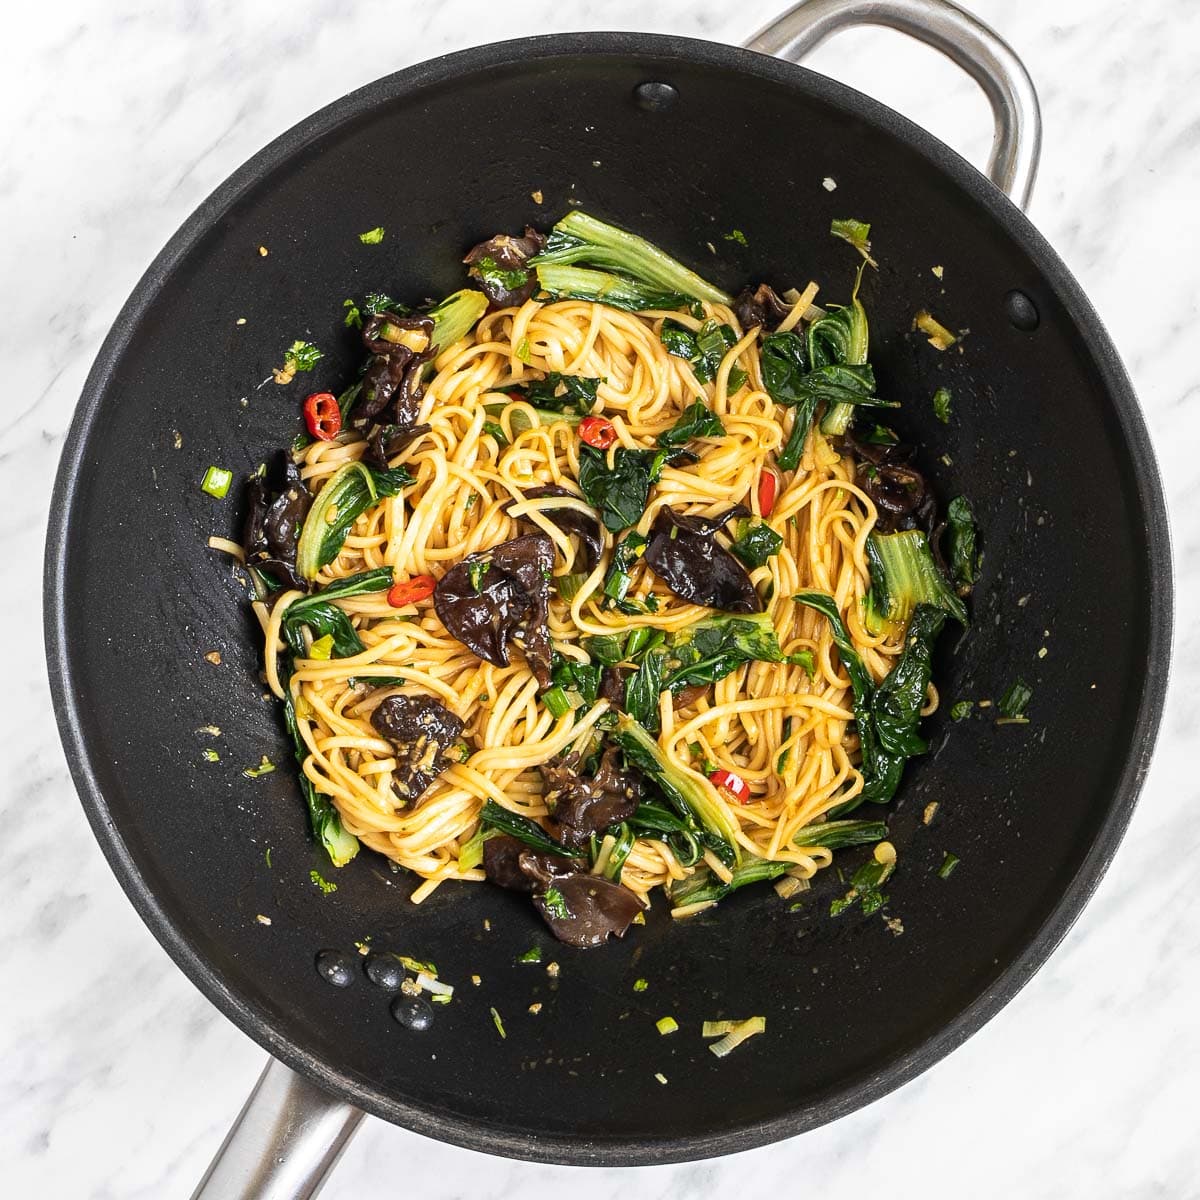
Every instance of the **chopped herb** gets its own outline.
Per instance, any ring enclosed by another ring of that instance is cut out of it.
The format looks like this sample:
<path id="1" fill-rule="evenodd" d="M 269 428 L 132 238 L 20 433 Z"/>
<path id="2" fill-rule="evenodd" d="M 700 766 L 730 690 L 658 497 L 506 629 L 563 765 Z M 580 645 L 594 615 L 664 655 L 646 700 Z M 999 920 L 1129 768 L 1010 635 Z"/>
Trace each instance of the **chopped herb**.
<path id="1" fill-rule="evenodd" d="M 318 887 L 323 894 L 327 895 L 337 890 L 337 884 L 325 880 L 317 870 L 314 869 L 310 871 L 310 879 L 314 885 Z"/>
<path id="2" fill-rule="evenodd" d="M 638 978 L 633 985 L 633 992 L 640 993 L 646 991 L 649 985 L 647 980 L 643 978 Z"/>
<path id="3" fill-rule="evenodd" d="M 518 359 L 528 365 L 531 361 L 531 351 L 529 339 L 525 336 L 518 345 L 515 352 Z M 523 271 L 516 274 L 525 275 Z M 518 283 L 517 287 L 522 286 Z"/>
<path id="4" fill-rule="evenodd" d="M 270 773 L 276 769 L 273 763 L 264 755 L 263 755 L 258 766 L 251 768 L 244 768 L 242 774 L 248 778 L 257 778 Z"/>
<path id="5" fill-rule="evenodd" d="M 232 472 L 226 469 L 215 466 L 208 466 L 200 486 L 202 490 L 214 498 L 223 499 L 227 494 L 233 478 Z"/>
<path id="6" fill-rule="evenodd" d="M 295 340 L 285 353 L 285 371 L 289 370 L 292 374 L 311 371 L 316 364 L 323 356 L 322 352 L 314 344 L 300 340 Z"/>
<path id="7" fill-rule="evenodd" d="M 468 578 L 473 591 L 477 594 L 481 593 L 483 580 L 490 567 L 490 563 L 482 558 L 468 563 Z"/>
<path id="8" fill-rule="evenodd" d="M 961 860 L 955 855 L 949 852 L 946 852 L 942 863 L 936 872 L 939 878 L 946 879 L 950 876 Z"/>
<path id="9" fill-rule="evenodd" d="M 349 298 L 343 301 L 343 308 L 347 310 L 344 317 L 344 323 L 345 327 L 361 328 L 363 323 L 360 309 L 354 300 Z"/>
<path id="10" fill-rule="evenodd" d="M 1018 679 L 1010 687 L 998 702 L 997 707 L 1003 718 L 1022 719 L 1026 717 L 1026 709 L 1032 697 L 1032 689 Z"/>
<path id="11" fill-rule="evenodd" d="M 219 753 L 211 748 L 207 748 L 202 751 L 202 758 L 208 762 L 215 762 L 219 761 Z"/>
<path id="12" fill-rule="evenodd" d="M 492 256 L 485 256 L 472 265 L 471 274 L 483 283 L 486 291 L 491 287 L 497 295 L 523 288 L 529 281 L 529 272 L 524 269 L 506 269 L 500 266 Z M 527 339 L 524 345 L 528 346 Z"/>
<path id="13" fill-rule="evenodd" d="M 268 868 L 272 868 L 272 847 L 267 847 L 265 854 L 265 861 Z"/>
<path id="14" fill-rule="evenodd" d="M 661 1018 L 655 1023 L 659 1033 L 664 1036 L 676 1032 L 679 1028 L 677 1021 L 670 1015 Z"/>
<path id="15" fill-rule="evenodd" d="M 510 442 L 502 426 L 498 423 L 493 421 L 488 420 L 483 422 L 482 428 L 484 433 L 491 435 L 497 442 L 501 448 L 508 446 Z"/>
<path id="16" fill-rule="evenodd" d="M 844 240 L 856 249 L 871 266 L 878 267 L 876 263 L 870 254 L 871 244 L 869 238 L 871 226 L 867 223 L 852 219 L 832 219 L 830 229 L 831 234 Z"/>
<path id="17" fill-rule="evenodd" d="M 940 387 L 935 392 L 932 399 L 932 403 L 935 415 L 943 424 L 948 424 L 951 413 L 952 396 L 950 390 L 944 387 Z"/>
<path id="18" fill-rule="evenodd" d="M 518 963 L 540 963 L 542 960 L 542 951 L 540 946 L 535 946 L 519 956 L 514 960 Z"/>
<path id="19" fill-rule="evenodd" d="M 735 228 L 729 232 L 722 235 L 724 240 L 735 242 L 743 246 L 748 246 L 748 241 L 744 233 L 739 229 Z"/>
<path id="20" fill-rule="evenodd" d="M 553 886 L 546 888 L 543 898 L 543 904 L 546 914 L 557 920 L 567 920 L 571 918 L 571 913 L 560 890 Z"/>
<path id="21" fill-rule="evenodd" d="M 385 229 L 381 225 L 358 235 L 361 243 L 367 245 L 375 245 L 381 243 L 384 237 Z"/>
<path id="22" fill-rule="evenodd" d="M 966 719 L 971 713 L 974 706 L 974 702 L 970 700 L 961 700 L 952 705 L 949 711 L 950 718 L 957 722 Z"/>
<path id="23" fill-rule="evenodd" d="M 491 1014 L 494 1026 L 502 1039 L 506 1039 L 506 1033 L 504 1025 L 500 1015 L 495 1007 L 491 1007 L 489 1010 Z"/>
<path id="24" fill-rule="evenodd" d="M 830 906 L 830 917 L 838 916 L 858 902 L 865 917 L 871 915 L 887 904 L 887 896 L 879 890 L 894 869 L 894 861 L 882 863 L 873 858 L 859 868 L 851 878 L 851 887 L 845 896 L 832 902 Z"/>

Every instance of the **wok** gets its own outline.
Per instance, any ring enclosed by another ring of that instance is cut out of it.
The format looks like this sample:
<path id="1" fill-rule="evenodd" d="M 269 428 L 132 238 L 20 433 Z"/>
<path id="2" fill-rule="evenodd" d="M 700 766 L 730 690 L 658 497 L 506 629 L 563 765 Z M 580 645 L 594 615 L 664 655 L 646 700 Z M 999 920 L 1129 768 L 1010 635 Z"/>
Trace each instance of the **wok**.
<path id="1" fill-rule="evenodd" d="M 1037 101 L 1021 63 L 996 35 L 944 0 L 809 0 L 740 49 L 674 37 L 607 34 L 538 37 L 468 50 L 400 71 L 319 111 L 260 152 L 196 211 L 153 263 L 116 320 L 85 385 L 57 477 L 46 559 L 46 627 L 51 681 L 65 750 L 94 833 L 138 912 L 191 981 L 274 1057 L 198 1196 L 311 1196 L 364 1112 L 481 1152 L 563 1163 L 616 1165 L 693 1159 L 749 1148 L 806 1131 L 881 1096 L 937 1061 L 998 1011 L 1051 953 L 1092 892 L 1125 829 L 1155 739 L 1169 656 L 1171 593 L 1168 535 L 1157 469 L 1131 386 L 1096 315 L 1058 257 L 1021 214 L 1037 169 Z M 795 911 L 768 889 L 749 889 L 690 921 L 673 923 L 660 906 L 622 942 L 592 953 L 555 945 L 524 900 L 485 886 L 445 887 L 418 909 L 405 901 L 412 884 L 364 852 L 321 894 L 309 871 L 335 874 L 312 843 L 291 769 L 247 780 L 243 766 L 291 760 L 275 708 L 262 700 L 258 640 L 247 621 L 244 592 L 205 539 L 236 530 L 235 503 L 217 504 L 197 486 L 209 463 L 246 473 L 292 433 L 296 391 L 257 386 L 295 337 L 324 348 L 311 391 L 345 380 L 361 354 L 342 322 L 341 299 L 379 288 L 401 297 L 441 296 L 461 285 L 461 252 L 491 232 L 551 221 L 575 204 L 638 231 L 729 288 L 764 278 L 782 286 L 818 279 L 832 299 L 849 286 L 848 249 L 828 237 L 831 216 L 871 220 L 880 269 L 864 281 L 876 369 L 942 495 L 969 494 L 980 518 L 986 551 L 969 639 L 944 638 L 935 675 L 946 700 L 996 698 L 1018 677 L 1034 686 L 1030 726 L 997 726 L 984 709 L 962 724 L 935 716 L 932 752 L 912 765 L 889 817 L 901 864 L 889 889 L 902 936 L 878 919 L 826 915 L 843 886 L 827 871 Z M 841 25 L 877 21 L 942 48 L 982 84 L 998 117 L 990 180 L 894 111 L 789 62 Z M 332 988 L 314 971 L 314 954 L 369 937 L 373 946 L 434 960 L 457 993 L 425 1034 L 400 1028 L 379 988 Z M 765 1014 L 768 1032 L 719 1062 L 696 1034 L 701 1019 Z M 921 307 L 970 332 L 958 353 L 938 354 L 911 327 Z M 953 390 L 954 419 L 938 424 L 928 399 L 939 385 Z M 219 764 L 202 760 L 206 725 L 220 726 Z M 536 944 L 561 976 L 513 960 Z M 963 860 L 950 880 L 934 871 L 948 848 Z M 383 245 L 362 247 L 356 234 L 384 224 Z M 654 1020 L 670 1012 L 682 1032 L 662 1038 Z"/>

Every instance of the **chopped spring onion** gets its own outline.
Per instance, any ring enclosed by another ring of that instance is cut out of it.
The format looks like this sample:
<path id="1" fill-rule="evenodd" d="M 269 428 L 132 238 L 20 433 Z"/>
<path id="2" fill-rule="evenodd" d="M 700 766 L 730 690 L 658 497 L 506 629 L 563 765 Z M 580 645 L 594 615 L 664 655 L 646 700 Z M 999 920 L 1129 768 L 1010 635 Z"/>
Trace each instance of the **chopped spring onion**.
<path id="1" fill-rule="evenodd" d="M 460 847 L 458 863 L 460 873 L 476 868 L 482 863 L 484 838 L 482 824 L 474 834 Z"/>
<path id="2" fill-rule="evenodd" d="M 672 1016 L 665 1016 L 656 1021 L 656 1027 L 661 1035 L 665 1036 L 677 1031 L 679 1027 L 677 1022 Z"/>
<path id="3" fill-rule="evenodd" d="M 271 773 L 276 769 L 273 763 L 264 755 L 263 755 L 258 766 L 251 768 L 244 768 L 242 774 L 248 778 L 256 778 Z"/>
<path id="4" fill-rule="evenodd" d="M 665 1085 L 669 1082 L 666 1076 L 660 1072 L 657 1072 L 654 1077 L 660 1084 Z"/>
<path id="5" fill-rule="evenodd" d="M 501 1016 L 495 1007 L 491 1007 L 490 1011 L 494 1025 L 502 1039 L 506 1038 L 506 1031 Z"/>
<path id="6" fill-rule="evenodd" d="M 957 702 L 951 706 L 949 712 L 951 719 L 957 722 L 967 718 L 971 713 L 974 703 L 970 700 L 963 700 Z"/>
<path id="7" fill-rule="evenodd" d="M 573 601 L 588 577 L 585 573 L 571 573 L 557 576 L 554 581 L 559 595 L 564 602 L 569 603 Z"/>
<path id="8" fill-rule="evenodd" d="M 542 699 L 545 706 L 557 720 L 572 711 L 571 703 L 562 687 L 554 686 L 545 691 L 542 695 Z"/>
<path id="9" fill-rule="evenodd" d="M 950 390 L 944 387 L 940 387 L 935 392 L 932 399 L 932 404 L 936 418 L 944 424 L 948 424 L 950 419 L 952 404 L 952 396 Z"/>
<path id="10" fill-rule="evenodd" d="M 914 322 L 914 328 L 926 334 L 930 345 L 940 351 L 945 351 L 957 342 L 958 338 L 939 322 L 926 310 L 921 310 L 916 315 Z"/>
<path id="11" fill-rule="evenodd" d="M 808 881 L 794 876 L 785 875 L 774 882 L 773 887 L 777 894 L 784 899 L 788 899 L 801 892 L 808 889 Z"/>
<path id="12" fill-rule="evenodd" d="M 310 879 L 313 884 L 321 890 L 322 894 L 327 895 L 337 890 L 337 884 L 328 881 L 323 878 L 317 870 L 314 869 L 310 871 Z"/>
<path id="13" fill-rule="evenodd" d="M 207 748 L 202 751 L 202 758 L 206 761 L 211 762 L 215 762 L 219 761 L 219 756 L 218 752 L 210 748 Z"/>
<path id="14" fill-rule="evenodd" d="M 710 1051 L 719 1058 L 725 1057 L 751 1036 L 765 1031 L 766 1025 L 765 1018 L 761 1016 L 756 1016 L 735 1025 L 718 1041 L 709 1045 Z"/>
<path id="15" fill-rule="evenodd" d="M 830 231 L 832 235 L 843 239 L 856 249 L 871 266 L 877 267 L 877 264 L 870 254 L 871 244 L 869 238 L 871 225 L 862 221 L 852 219 L 835 219 L 831 221 Z"/>
<path id="16" fill-rule="evenodd" d="M 427 972 L 421 971 L 416 978 L 417 986 L 431 993 L 449 997 L 453 995 L 454 989 L 451 985 L 446 984 Z"/>
<path id="17" fill-rule="evenodd" d="M 367 245 L 375 245 L 382 242 L 385 232 L 385 228 L 380 225 L 370 230 L 359 234 L 358 236 L 361 243 Z"/>
<path id="18" fill-rule="evenodd" d="M 673 919 L 683 919 L 697 914 L 715 905 L 717 900 L 707 899 L 676 907 L 670 910 L 670 914 Z"/>
<path id="19" fill-rule="evenodd" d="M 649 985 L 647 980 L 643 978 L 640 978 L 633 983 L 633 991 L 639 993 L 646 991 Z"/>
<path id="20" fill-rule="evenodd" d="M 216 466 L 209 466 L 206 471 L 201 484 L 201 489 L 214 498 L 223 499 L 227 494 L 233 478 L 232 471 Z"/>
<path id="21" fill-rule="evenodd" d="M 943 861 L 937 872 L 938 877 L 942 879 L 947 879 L 957 866 L 961 860 L 955 855 L 947 851 Z"/>
<path id="22" fill-rule="evenodd" d="M 719 1020 L 717 1021 L 704 1021 L 702 1027 L 702 1036 L 706 1038 L 720 1037 L 731 1031 L 740 1023 L 732 1020 Z"/>
<path id="23" fill-rule="evenodd" d="M 519 956 L 514 960 L 518 963 L 540 963 L 542 960 L 542 951 L 540 946 L 535 946 Z"/>
<path id="24" fill-rule="evenodd" d="M 1025 717 L 1025 712 L 1033 693 L 1031 688 L 1018 678 L 1010 687 L 999 701 L 997 707 L 1003 718 L 1020 719 Z"/>
<path id="25" fill-rule="evenodd" d="M 327 660 L 331 658 L 334 642 L 332 634 L 327 634 L 313 641 L 309 648 L 308 655 L 309 659 Z"/>

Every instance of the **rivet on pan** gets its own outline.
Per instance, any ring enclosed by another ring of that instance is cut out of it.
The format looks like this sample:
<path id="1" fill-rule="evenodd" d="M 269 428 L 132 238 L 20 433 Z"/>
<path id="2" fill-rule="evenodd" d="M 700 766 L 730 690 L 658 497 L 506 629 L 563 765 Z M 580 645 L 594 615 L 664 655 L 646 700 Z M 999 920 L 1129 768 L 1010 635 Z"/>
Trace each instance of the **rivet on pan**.
<path id="1" fill-rule="evenodd" d="M 672 84 L 656 81 L 649 81 L 637 85 L 634 90 L 635 101 L 639 107 L 646 111 L 655 112 L 665 111 L 673 106 L 678 98 L 678 91 Z"/>
<path id="2" fill-rule="evenodd" d="M 1025 292 L 1015 289 L 1008 292 L 1004 300 L 1005 312 L 1012 325 L 1017 329 L 1024 332 L 1031 332 L 1038 328 L 1040 321 L 1040 315 L 1036 306 L 1032 300 Z"/>

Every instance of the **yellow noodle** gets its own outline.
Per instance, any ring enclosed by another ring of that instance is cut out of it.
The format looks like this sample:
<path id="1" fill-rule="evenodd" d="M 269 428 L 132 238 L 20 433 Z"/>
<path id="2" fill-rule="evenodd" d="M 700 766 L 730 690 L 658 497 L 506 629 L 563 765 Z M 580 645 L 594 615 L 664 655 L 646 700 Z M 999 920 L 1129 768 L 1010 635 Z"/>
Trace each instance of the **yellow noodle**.
<path id="1" fill-rule="evenodd" d="M 758 513 L 757 482 L 791 427 L 792 410 L 777 407 L 762 387 L 757 338 L 723 305 L 706 305 L 703 319 L 675 311 L 632 314 L 585 301 L 530 302 L 485 316 L 470 337 L 439 354 L 419 412 L 430 428 L 395 457 L 417 480 L 402 496 L 380 500 L 357 520 L 341 552 L 317 577 L 321 585 L 374 567 L 391 566 L 398 581 L 427 573 L 439 578 L 467 554 L 495 546 L 533 525 L 554 540 L 558 575 L 581 571 L 575 543 L 552 522 L 554 507 L 591 511 L 584 500 L 524 500 L 528 487 L 555 484 L 578 496 L 578 437 L 570 422 L 504 397 L 506 389 L 552 370 L 599 379 L 599 408 L 614 424 L 621 447 L 648 448 L 699 395 L 722 419 L 724 435 L 704 441 L 701 462 L 665 468 L 638 527 L 645 534 L 663 505 L 706 516 L 742 502 Z M 556 719 L 539 701 L 539 686 L 518 648 L 507 668 L 481 662 L 446 632 L 428 601 L 395 610 L 382 592 L 339 601 L 366 648 L 350 659 L 298 659 L 290 681 L 299 733 L 309 752 L 302 769 L 317 791 L 331 799 L 349 833 L 424 879 L 411 898 L 419 904 L 446 880 L 482 880 L 483 871 L 458 862 L 488 799 L 533 819 L 547 816 L 538 767 L 576 744 L 586 746 L 608 703 Z M 804 880 L 831 861 L 828 849 L 794 844 L 794 834 L 861 790 L 850 686 L 824 617 L 791 601 L 796 590 L 818 589 L 834 596 L 859 654 L 876 679 L 887 673 L 903 645 L 866 631 L 860 609 L 870 581 L 864 545 L 877 515 L 869 498 L 854 482 L 854 468 L 814 429 L 797 470 L 783 474 L 769 524 L 783 539 L 781 551 L 753 573 L 785 655 L 812 652 L 814 675 L 791 663 L 750 663 L 694 701 L 663 695 L 660 746 L 671 761 L 701 783 L 730 815 L 743 851 L 794 865 L 791 873 Z M 465 722 L 466 761 L 449 766 L 414 807 L 392 793 L 393 749 L 371 726 L 370 715 L 384 697 L 397 694 L 432 694 Z M 606 534 L 606 553 L 568 605 L 552 590 L 548 628 L 558 653 L 584 661 L 583 637 L 649 626 L 669 632 L 687 628 L 710 612 L 676 598 L 646 567 L 636 568 L 630 596 L 657 598 L 658 611 L 632 616 L 601 607 L 601 591 L 614 538 Z M 711 383 L 700 384 L 687 361 L 667 353 L 658 335 L 667 317 L 695 330 L 709 317 L 732 326 L 738 337 Z M 620 881 L 640 895 L 692 873 L 665 842 L 641 837 L 626 859 Z M 316 490 L 341 464 L 361 457 L 366 443 L 346 435 L 305 448 L 298 460 L 308 486 Z M 284 609 L 301 594 L 285 591 L 271 606 L 257 605 L 264 628 L 267 684 L 282 698 L 285 690 L 275 668 Z M 706 759 L 741 776 L 750 791 L 745 804 L 726 803 L 697 770 L 694 746 Z M 784 321 L 788 329 L 818 314 L 811 283 Z M 731 394 L 728 380 L 735 366 L 746 372 L 747 381 Z M 507 445 L 485 429 L 485 421 L 501 425 Z M 710 852 L 708 865 L 720 877 L 726 870 Z M 938 703 L 931 687 L 925 712 Z"/>

